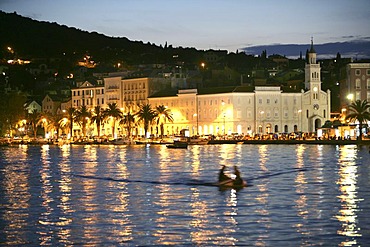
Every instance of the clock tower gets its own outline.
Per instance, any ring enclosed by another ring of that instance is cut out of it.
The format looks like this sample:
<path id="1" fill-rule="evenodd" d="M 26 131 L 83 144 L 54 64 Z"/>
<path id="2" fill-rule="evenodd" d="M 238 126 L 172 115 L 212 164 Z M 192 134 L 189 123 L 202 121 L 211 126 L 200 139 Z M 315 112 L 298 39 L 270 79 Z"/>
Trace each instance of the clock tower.
<path id="1" fill-rule="evenodd" d="M 321 78 L 321 72 L 320 63 L 317 62 L 317 58 L 313 43 L 313 39 L 311 39 L 311 44 L 310 49 L 307 53 L 306 57 L 305 72 L 305 91 L 303 95 L 302 102 L 302 109 L 305 116 L 302 118 L 303 124 L 302 130 L 308 132 L 315 132 L 326 122 L 324 121 L 330 120 L 330 90 L 327 90 L 327 92 L 322 91 L 321 86 L 322 85 Z"/>
<path id="2" fill-rule="evenodd" d="M 311 39 L 311 45 L 310 49 L 307 54 L 305 69 L 305 89 L 313 91 L 312 93 L 316 93 L 316 94 L 321 91 L 321 76 L 320 72 L 321 72 L 320 64 L 317 63 L 316 58 L 316 52 L 313 45 L 313 39 Z"/>

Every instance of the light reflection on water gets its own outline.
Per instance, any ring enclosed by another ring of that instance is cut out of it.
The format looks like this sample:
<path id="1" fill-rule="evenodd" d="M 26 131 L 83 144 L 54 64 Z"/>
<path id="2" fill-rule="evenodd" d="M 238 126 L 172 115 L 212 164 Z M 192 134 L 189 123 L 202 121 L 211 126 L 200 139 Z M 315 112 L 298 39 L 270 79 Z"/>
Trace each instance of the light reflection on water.
<path id="1" fill-rule="evenodd" d="M 297 246 L 317 245 L 364 246 L 369 243 L 370 228 L 369 155 L 366 147 L 349 146 L 271 145 L 220 145 L 192 146 L 187 150 L 170 150 L 161 145 L 143 146 L 48 146 L 20 146 L 14 147 L 4 147 L 0 149 L 0 231 L 0 244 L 9 245 L 213 245 L 245 245 L 268 246 L 286 244 Z M 251 186 L 240 190 L 221 190 L 209 184 L 216 181 L 220 165 L 226 165 L 229 173 L 236 164 Z"/>

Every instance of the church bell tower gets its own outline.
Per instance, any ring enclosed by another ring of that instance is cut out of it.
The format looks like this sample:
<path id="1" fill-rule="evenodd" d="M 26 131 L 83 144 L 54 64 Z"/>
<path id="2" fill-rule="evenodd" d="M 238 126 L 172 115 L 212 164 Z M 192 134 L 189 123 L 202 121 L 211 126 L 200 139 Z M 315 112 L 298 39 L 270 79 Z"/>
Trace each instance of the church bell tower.
<path id="1" fill-rule="evenodd" d="M 313 37 L 311 40 L 311 45 L 310 49 L 307 54 L 305 69 L 305 89 L 313 91 L 313 93 L 317 93 L 321 91 L 321 76 L 320 72 L 321 72 L 320 64 L 317 63 L 316 58 L 316 52 L 313 45 Z"/>

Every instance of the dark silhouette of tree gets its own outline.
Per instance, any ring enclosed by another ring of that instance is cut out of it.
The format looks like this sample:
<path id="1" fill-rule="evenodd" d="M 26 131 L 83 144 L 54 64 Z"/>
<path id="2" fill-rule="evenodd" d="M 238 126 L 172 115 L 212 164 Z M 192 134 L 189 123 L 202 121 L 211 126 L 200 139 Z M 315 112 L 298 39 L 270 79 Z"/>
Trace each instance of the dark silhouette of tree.
<path id="1" fill-rule="evenodd" d="M 143 124 L 144 126 L 145 138 L 147 135 L 147 133 L 150 125 L 153 121 L 156 115 L 155 111 L 152 109 L 150 104 L 143 104 L 145 105 L 141 105 L 139 111 L 134 115 L 138 118 L 138 122 Z"/>
<path id="2" fill-rule="evenodd" d="M 104 114 L 104 110 L 99 106 L 95 106 L 91 119 L 96 125 L 98 134 L 98 138 L 99 136 L 100 138 L 101 126 L 103 123 L 105 118 Z"/>
<path id="3" fill-rule="evenodd" d="M 123 113 L 121 111 L 118 107 L 117 103 L 109 103 L 108 106 L 108 108 L 104 110 L 104 113 L 105 117 L 110 117 L 112 120 L 112 137 L 115 138 L 115 126 L 116 120 L 120 119 L 123 117 Z"/>
<path id="4" fill-rule="evenodd" d="M 86 136 L 86 127 L 89 120 L 90 117 L 91 119 L 91 113 L 85 105 L 83 105 L 76 111 L 75 115 L 77 123 L 81 126 L 82 130 L 82 135 L 85 136 Z"/>
<path id="5" fill-rule="evenodd" d="M 370 113 L 369 111 L 370 105 L 367 101 L 367 100 L 362 101 L 360 100 L 355 100 L 357 101 L 351 103 L 349 106 L 349 113 L 346 118 L 347 119 L 351 121 L 358 121 L 359 123 L 359 139 L 361 142 L 362 138 L 362 129 L 364 125 L 367 121 L 370 121 Z"/>
<path id="6" fill-rule="evenodd" d="M 171 112 L 172 111 L 163 105 L 160 105 L 155 108 L 155 112 L 156 116 L 155 117 L 157 124 L 158 125 L 160 126 L 160 133 L 161 138 L 163 138 L 164 132 L 164 124 L 168 121 L 172 123 L 173 122 L 173 118 Z"/>
<path id="7" fill-rule="evenodd" d="M 123 115 L 123 117 L 120 122 L 121 126 L 122 124 L 123 126 L 127 132 L 128 138 L 131 138 L 131 135 L 132 129 L 136 127 L 137 126 L 135 118 L 135 114 L 132 114 L 130 110 L 129 109 L 127 113 Z"/>
<path id="8" fill-rule="evenodd" d="M 70 132 L 70 138 L 72 138 L 73 132 L 73 124 L 75 120 L 76 114 L 76 110 L 77 112 L 76 108 L 72 107 L 70 107 L 69 109 L 68 107 L 66 114 L 67 112 L 67 118 L 66 125 L 69 126 Z"/>
<path id="9" fill-rule="evenodd" d="M 27 114 L 27 120 L 30 125 L 31 125 L 33 132 L 34 139 L 36 140 L 37 136 L 37 129 L 38 123 L 40 119 L 41 115 L 35 108 L 32 112 Z"/>
<path id="10" fill-rule="evenodd" d="M 26 96 L 22 93 L 16 92 L 12 92 L 8 94 L 1 95 L 0 100 L 0 129 L 3 134 L 8 133 L 12 138 L 15 127 L 20 120 L 25 118 L 24 105 L 26 101 Z"/>

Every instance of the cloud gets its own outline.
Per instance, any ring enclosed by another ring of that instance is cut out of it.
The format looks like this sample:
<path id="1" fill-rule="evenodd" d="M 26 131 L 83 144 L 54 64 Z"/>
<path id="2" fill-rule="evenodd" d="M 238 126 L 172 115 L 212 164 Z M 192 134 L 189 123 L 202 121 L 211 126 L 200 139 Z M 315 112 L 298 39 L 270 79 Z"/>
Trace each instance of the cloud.
<path id="1" fill-rule="evenodd" d="M 315 49 L 319 58 L 326 58 L 335 57 L 338 52 L 342 55 L 342 57 L 357 58 L 361 59 L 364 58 L 370 58 L 370 42 L 369 37 L 362 37 L 359 39 L 348 41 L 331 43 L 315 44 Z M 244 51 L 248 54 L 259 55 L 265 50 L 267 51 L 268 55 L 277 54 L 284 55 L 290 58 L 298 58 L 301 52 L 304 55 L 306 51 L 310 46 L 310 44 L 275 44 L 273 45 L 253 46 L 240 49 Z"/>

